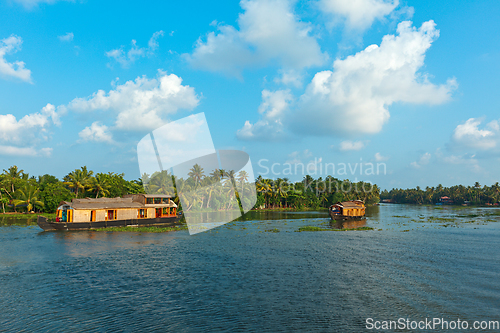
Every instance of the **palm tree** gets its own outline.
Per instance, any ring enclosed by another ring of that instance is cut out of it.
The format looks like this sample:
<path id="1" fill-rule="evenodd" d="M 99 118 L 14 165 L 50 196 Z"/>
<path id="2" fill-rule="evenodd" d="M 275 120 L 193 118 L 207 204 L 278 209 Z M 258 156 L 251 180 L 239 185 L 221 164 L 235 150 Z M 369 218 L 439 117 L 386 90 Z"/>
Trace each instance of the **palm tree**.
<path id="1" fill-rule="evenodd" d="M 5 204 L 8 203 L 8 199 L 7 198 L 3 198 L 2 192 L 5 191 L 5 177 L 4 175 L 0 175 L 0 201 L 2 204 L 3 215 L 4 213 L 5 215 Z"/>
<path id="2" fill-rule="evenodd" d="M 100 193 L 103 197 L 106 197 L 110 192 L 109 190 L 111 186 L 109 182 L 108 176 L 106 174 L 98 173 L 95 177 L 91 178 L 90 185 L 91 189 L 96 192 L 96 197 L 97 199 Z"/>
<path id="3" fill-rule="evenodd" d="M 34 207 L 36 205 L 43 207 L 44 203 L 38 200 L 39 190 L 36 186 L 30 183 L 26 183 L 23 187 L 19 188 L 16 192 L 18 199 L 13 200 L 14 205 L 17 206 L 23 204 L 27 204 L 27 211 L 30 212 Z"/>
<path id="4" fill-rule="evenodd" d="M 7 181 L 10 186 L 11 194 L 15 192 L 15 188 L 14 186 L 16 181 L 23 179 L 24 171 L 25 170 L 19 170 L 17 166 L 15 165 L 11 167 L 7 170 L 2 170 L 4 171 L 5 181 Z"/>
<path id="5" fill-rule="evenodd" d="M 4 185 L 5 185 L 4 189 L 7 194 L 10 198 L 12 200 L 14 199 L 15 185 L 15 184 L 19 182 L 19 180 L 26 178 L 24 172 L 24 170 L 19 170 L 17 166 L 15 165 L 13 166 L 12 166 L 7 170 L 4 169 Z M 14 210 L 16 213 L 16 207 L 14 204 Z"/>
<path id="6" fill-rule="evenodd" d="M 201 180 L 204 176 L 204 171 L 202 167 L 200 165 L 196 164 L 190 169 L 190 171 L 187 175 L 195 180 L 195 185 L 197 186 L 201 181 Z"/>
<path id="7" fill-rule="evenodd" d="M 64 184 L 75 190 L 76 199 L 78 197 L 78 193 L 80 189 L 83 191 L 90 186 L 90 183 L 92 179 L 93 171 L 88 171 L 86 166 L 84 166 L 79 169 L 74 170 L 64 177 Z"/>
<path id="8" fill-rule="evenodd" d="M 245 170 L 243 170 L 239 172 L 237 178 L 239 182 L 241 187 L 241 191 L 243 192 L 244 184 L 248 181 L 249 175 Z"/>

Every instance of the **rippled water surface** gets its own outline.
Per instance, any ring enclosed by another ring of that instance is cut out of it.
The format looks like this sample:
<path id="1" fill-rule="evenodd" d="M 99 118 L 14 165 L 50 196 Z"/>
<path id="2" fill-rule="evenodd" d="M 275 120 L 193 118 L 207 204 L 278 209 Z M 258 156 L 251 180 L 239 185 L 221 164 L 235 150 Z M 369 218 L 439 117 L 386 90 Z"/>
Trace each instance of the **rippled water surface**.
<path id="1" fill-rule="evenodd" d="M 26 220 L 0 220 L 0 331 L 38 331 L 90 332 L 117 331 L 226 332 L 243 331 L 266 332 L 296 331 L 353 332 L 365 331 L 365 319 L 396 320 L 401 317 L 417 320 L 440 317 L 450 320 L 500 320 L 500 214 L 494 209 L 385 205 L 368 210 L 366 225 L 375 229 L 370 231 L 332 231 L 327 212 L 252 212 L 243 219 L 191 237 L 186 231 L 167 233 L 92 232 L 45 232 Z M 318 232 L 294 232 L 303 226 L 319 226 L 327 230 Z"/>

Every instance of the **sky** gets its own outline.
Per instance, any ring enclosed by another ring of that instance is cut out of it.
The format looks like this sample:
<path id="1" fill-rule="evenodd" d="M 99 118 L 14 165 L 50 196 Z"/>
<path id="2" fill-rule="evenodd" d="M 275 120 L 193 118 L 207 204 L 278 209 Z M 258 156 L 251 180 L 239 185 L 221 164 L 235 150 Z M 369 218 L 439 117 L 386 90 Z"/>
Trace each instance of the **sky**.
<path id="1" fill-rule="evenodd" d="M 0 2 L 0 169 L 16 165 L 31 175 L 51 174 L 60 178 L 84 165 L 95 172 L 122 172 L 128 180 L 140 178 L 136 146 L 143 137 L 165 124 L 199 113 L 205 113 L 215 149 L 241 149 L 251 156 L 254 173 L 263 177 L 301 180 L 306 172 L 315 178 L 328 175 L 341 179 L 362 180 L 375 183 L 384 189 L 479 183 L 487 186 L 499 181 L 500 143 L 500 93 L 500 2 L 489 1 L 316 0 L 312 1 L 256 0 L 204 2 L 200 1 L 151 1 L 138 3 L 109 1 L 8 0 Z M 172 140 L 182 146 L 183 134 Z"/>

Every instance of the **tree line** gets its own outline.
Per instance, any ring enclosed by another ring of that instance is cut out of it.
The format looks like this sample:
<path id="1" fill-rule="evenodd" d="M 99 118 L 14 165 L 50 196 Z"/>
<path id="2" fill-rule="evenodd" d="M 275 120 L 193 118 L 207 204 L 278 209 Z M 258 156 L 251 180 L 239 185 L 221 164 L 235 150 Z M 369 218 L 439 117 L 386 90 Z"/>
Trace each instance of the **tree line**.
<path id="1" fill-rule="evenodd" d="M 55 212 L 61 201 L 70 201 L 74 198 L 99 197 L 119 197 L 131 193 L 144 193 L 144 191 L 141 180 L 136 180 L 128 181 L 124 179 L 124 174 L 117 174 L 112 172 L 95 174 L 85 166 L 75 170 L 67 174 L 62 181 L 52 175 L 47 174 L 37 177 L 31 176 L 23 170 L 14 165 L 7 169 L 4 169 L 2 174 L 0 174 L 0 199 L 2 212 L 11 211 L 17 212 L 20 211 L 29 212 L 34 211 L 51 213 Z"/>
<path id="2" fill-rule="evenodd" d="M 385 190 L 381 192 L 380 197 L 383 200 L 389 200 L 395 203 L 426 204 L 435 204 L 441 202 L 443 197 L 449 197 L 454 205 L 460 205 L 464 204 L 479 205 L 492 205 L 499 202 L 500 198 L 500 184 L 497 182 L 491 186 L 481 186 L 479 182 L 475 182 L 474 186 L 469 186 L 457 185 L 449 187 L 444 187 L 440 184 L 436 187 L 427 187 L 423 189 L 419 187 L 408 189 L 393 189 L 389 191 Z"/>
<path id="3" fill-rule="evenodd" d="M 186 205 L 185 210 L 215 209 L 219 210 L 238 209 L 240 205 L 249 209 L 253 205 L 252 194 L 257 196 L 256 208 L 268 208 L 315 209 L 329 206 L 337 202 L 358 199 L 370 204 L 380 201 L 380 191 L 377 185 L 365 182 L 355 182 L 337 179 L 331 176 L 315 179 L 307 174 L 301 181 L 293 182 L 286 178 L 267 179 L 260 176 L 253 182 L 246 171 L 240 171 L 216 169 L 207 175 L 203 168 L 197 164 L 190 169 L 185 178 L 172 176 L 168 171 L 157 172 L 152 175 L 144 174 L 141 179 L 129 181 L 124 179 L 124 174 L 111 173 L 95 173 L 84 166 L 69 173 L 60 180 L 56 177 L 48 174 L 36 177 L 32 176 L 15 166 L 5 169 L 0 176 L 0 199 L 2 211 L 45 212 L 55 212 L 61 201 L 70 201 L 74 198 L 122 197 L 126 194 L 144 193 L 155 194 L 171 194 L 181 211 L 180 197 Z"/>
<path id="4" fill-rule="evenodd" d="M 301 181 L 293 182 L 286 178 L 270 179 L 265 179 L 260 176 L 256 179 L 257 197 L 256 208 L 275 208 L 312 209 L 325 208 L 340 201 L 361 200 L 368 204 L 378 203 L 380 199 L 379 195 L 380 191 L 377 185 L 362 181 L 356 182 L 352 182 L 349 180 L 342 180 L 329 176 L 322 178 L 315 179 L 309 175 L 305 175 Z"/>

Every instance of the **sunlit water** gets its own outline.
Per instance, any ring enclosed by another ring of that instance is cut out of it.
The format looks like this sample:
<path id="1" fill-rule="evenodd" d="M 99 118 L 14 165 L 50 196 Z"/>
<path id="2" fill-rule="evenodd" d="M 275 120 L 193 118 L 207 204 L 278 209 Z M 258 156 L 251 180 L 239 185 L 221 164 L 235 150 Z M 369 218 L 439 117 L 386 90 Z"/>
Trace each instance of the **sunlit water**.
<path id="1" fill-rule="evenodd" d="M 401 317 L 416 320 L 438 317 L 450 320 L 500 320 L 500 216 L 495 209 L 456 209 L 449 207 L 424 207 L 401 205 L 386 205 L 369 209 L 366 225 L 375 229 L 371 231 L 353 231 L 295 232 L 300 226 L 319 226 L 330 230 L 327 212 L 288 213 L 268 212 L 252 212 L 245 219 L 193 236 L 184 231 L 164 233 L 88 232 L 43 232 L 35 225 L 27 225 L 25 220 L 3 220 L 0 226 L 0 331 L 104 332 L 113 331 L 229 332 L 240 331 L 269 332 L 293 331 L 352 332 L 365 331 L 365 319 L 396 320 Z"/>

